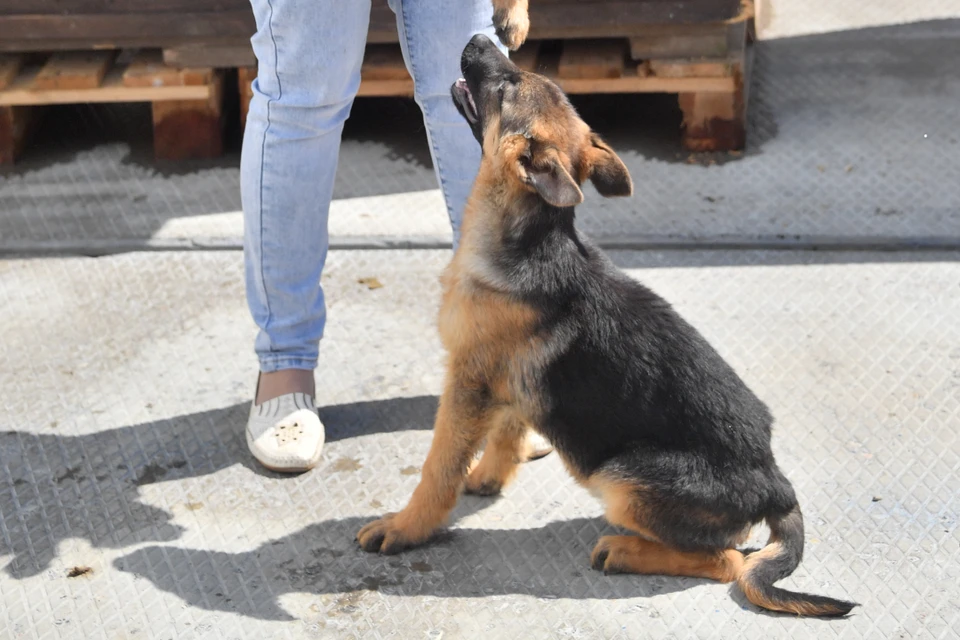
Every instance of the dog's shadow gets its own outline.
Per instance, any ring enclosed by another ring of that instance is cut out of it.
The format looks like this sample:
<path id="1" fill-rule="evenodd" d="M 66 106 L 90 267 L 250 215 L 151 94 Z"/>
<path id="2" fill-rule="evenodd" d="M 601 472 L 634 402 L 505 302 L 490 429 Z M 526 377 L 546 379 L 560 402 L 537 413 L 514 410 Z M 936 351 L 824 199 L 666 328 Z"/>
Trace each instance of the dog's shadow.
<path id="1" fill-rule="evenodd" d="M 236 553 L 155 546 L 140 549 L 115 561 L 114 567 L 151 581 L 159 589 L 174 594 L 190 605 L 209 610 L 231 612 L 266 620 L 293 620 L 278 600 L 287 593 L 340 594 L 330 606 L 352 611 L 368 592 L 376 591 L 395 596 L 474 597 L 514 594 L 543 598 L 606 599 L 645 597 L 677 591 L 709 582 L 701 579 L 627 575 L 606 576 L 589 568 L 589 554 L 599 533 L 611 533 L 601 519 L 584 518 L 554 522 L 534 529 L 456 529 L 443 532 L 426 545 L 392 557 L 362 552 L 353 538 L 359 529 L 370 520 L 368 516 L 321 521 L 288 536 L 264 543 L 254 550 Z M 458 512 L 476 510 L 483 499 L 467 497 Z M 187 571 L 193 573 L 193 579 L 184 579 Z"/>

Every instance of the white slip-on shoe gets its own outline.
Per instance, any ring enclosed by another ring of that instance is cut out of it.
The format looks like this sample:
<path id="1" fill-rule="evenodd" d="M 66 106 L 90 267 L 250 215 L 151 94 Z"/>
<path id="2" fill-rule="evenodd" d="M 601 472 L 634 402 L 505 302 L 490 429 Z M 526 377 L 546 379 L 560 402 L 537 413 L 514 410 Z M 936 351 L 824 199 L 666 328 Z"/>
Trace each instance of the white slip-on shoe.
<path id="1" fill-rule="evenodd" d="M 280 396 L 258 405 L 252 404 L 246 430 L 247 443 L 252 454 L 263 466 L 273 471 L 290 473 L 307 471 L 318 464 L 325 439 L 325 432 L 312 397 L 304 393 L 297 392 Z"/>

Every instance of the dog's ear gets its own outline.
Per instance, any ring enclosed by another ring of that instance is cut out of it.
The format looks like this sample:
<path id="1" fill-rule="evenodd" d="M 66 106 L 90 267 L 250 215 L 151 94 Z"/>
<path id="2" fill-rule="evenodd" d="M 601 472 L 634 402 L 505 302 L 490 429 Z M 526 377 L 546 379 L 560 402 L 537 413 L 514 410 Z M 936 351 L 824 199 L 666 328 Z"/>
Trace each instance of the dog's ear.
<path id="1" fill-rule="evenodd" d="M 575 180 L 565 168 L 556 150 L 549 149 L 532 156 L 521 156 L 521 173 L 526 175 L 526 180 L 539 194 L 546 202 L 554 206 L 563 208 L 575 206 L 583 202 L 583 194 Z"/>
<path id="2" fill-rule="evenodd" d="M 599 193 L 604 197 L 629 196 L 633 193 L 632 179 L 626 167 L 610 146 L 605 143 L 599 136 L 591 131 L 589 142 L 585 156 L 584 176 L 590 179 Z"/>

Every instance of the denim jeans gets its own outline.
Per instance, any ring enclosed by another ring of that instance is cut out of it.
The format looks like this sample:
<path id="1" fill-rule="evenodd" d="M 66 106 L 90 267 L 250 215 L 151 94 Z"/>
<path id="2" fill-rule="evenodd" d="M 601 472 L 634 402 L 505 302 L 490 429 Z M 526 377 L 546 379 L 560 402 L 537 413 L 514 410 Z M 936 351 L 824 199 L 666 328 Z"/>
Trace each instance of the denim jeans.
<path id="1" fill-rule="evenodd" d="M 244 237 L 245 276 L 248 305 L 259 332 L 254 345 L 262 371 L 315 368 L 326 317 L 324 296 L 320 281 L 329 243 L 327 224 L 342 131 L 358 89 L 370 11 L 370 0 L 251 0 L 258 30 L 251 40 L 259 64 L 244 135 L 241 165 L 241 192 L 245 226 Z M 404 59 L 415 82 L 415 98 L 423 113 L 432 158 L 456 239 L 462 212 L 479 165 L 479 146 L 453 105 L 448 88 L 459 76 L 460 53 L 473 34 L 484 33 L 495 40 L 490 0 L 390 0 L 397 22 Z"/>

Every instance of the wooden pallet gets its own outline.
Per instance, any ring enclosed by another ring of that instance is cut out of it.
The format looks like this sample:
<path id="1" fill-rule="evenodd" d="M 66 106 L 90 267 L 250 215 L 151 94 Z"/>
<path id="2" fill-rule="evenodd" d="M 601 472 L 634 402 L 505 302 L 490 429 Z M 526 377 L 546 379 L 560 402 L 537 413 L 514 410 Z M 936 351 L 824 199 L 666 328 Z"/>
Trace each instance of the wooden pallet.
<path id="1" fill-rule="evenodd" d="M 44 79 L 27 72 L 22 54 L 0 59 L 0 162 L 14 154 L 18 142 L 25 138 L 29 117 L 38 110 L 33 105 L 65 102 L 148 100 L 153 103 L 157 157 L 182 157 L 220 152 L 219 127 L 215 135 L 213 122 L 219 119 L 221 79 L 215 68 L 238 68 L 241 118 L 245 119 L 256 69 L 248 39 L 254 28 L 248 0 L 168 0 L 146 11 L 139 0 L 9 0 L 0 11 L 0 52 L 92 48 L 155 47 L 163 49 L 163 60 L 169 67 L 205 70 L 208 79 L 193 85 L 165 66 L 160 85 L 127 86 L 117 58 L 104 63 L 99 50 L 72 71 L 58 71 Z M 677 94 L 683 114 L 682 141 L 688 149 L 700 151 L 741 149 L 745 143 L 747 91 L 749 84 L 748 45 L 753 29 L 754 0 L 531 0 L 531 41 L 514 56 L 521 66 L 551 76 L 569 93 L 615 93 L 664 92 Z M 384 0 L 374 0 L 359 96 L 412 96 L 414 85 L 404 67 L 397 42 L 396 19 Z M 201 136 L 167 134 L 171 127 L 155 126 L 162 121 L 212 129 Z M 191 112 L 201 117 L 186 117 L 180 112 Z M 153 65 L 162 65 L 154 53 Z M 72 52 L 63 61 L 76 59 Z"/>
<path id="2" fill-rule="evenodd" d="M 222 150 L 221 106 L 222 98 L 222 75 L 213 68 L 179 68 L 164 64 L 160 50 L 129 54 L 109 50 L 99 51 L 64 52 L 36 57 L 19 54 L 0 54 L 0 163 L 12 163 L 21 151 L 39 107 L 55 104 L 120 102 L 152 102 L 155 157 L 159 159 L 177 159 L 218 156 Z"/>
<path id="3" fill-rule="evenodd" d="M 677 94 L 683 115 L 682 144 L 691 151 L 738 151 L 745 146 L 746 110 L 745 90 L 749 81 L 746 60 L 747 32 L 743 31 L 743 42 L 738 54 L 719 57 L 668 57 L 635 59 L 631 53 L 637 44 L 625 39 L 572 40 L 561 42 L 530 41 L 511 57 L 523 69 L 544 74 L 552 79 L 568 94 L 668 93 Z M 368 46 L 361 72 L 360 97 L 414 96 L 414 83 L 406 68 L 398 45 L 377 44 Z M 254 66 L 241 69 L 241 118 L 245 118 L 250 82 L 257 74 Z M 671 51 L 668 43 L 661 41 L 657 44 L 665 51 Z M 650 48 L 644 46 L 639 49 L 646 55 Z"/>
<path id="4" fill-rule="evenodd" d="M 681 141 L 691 151 L 731 151 L 744 149 L 746 141 L 746 108 L 749 83 L 749 46 L 753 38 L 753 0 L 740 0 L 738 12 L 728 19 L 652 26 L 637 23 L 636 16 L 621 27 L 608 26 L 605 31 L 626 34 L 620 37 L 531 40 L 510 56 L 521 68 L 547 75 L 569 94 L 608 93 L 676 93 L 683 118 Z M 414 84 L 405 66 L 399 46 L 390 42 L 389 26 L 374 4 L 370 38 L 362 68 L 358 96 L 414 96 Z M 634 12 L 639 5 L 583 0 L 594 11 Z M 167 57 L 195 62 L 205 60 L 204 56 L 225 56 L 223 50 L 208 52 L 193 49 L 191 57 L 178 50 L 166 50 Z M 241 96 L 248 94 L 250 81 L 256 74 L 256 68 L 247 66 L 241 70 Z M 540 8 L 563 6 L 567 12 L 571 9 L 560 0 L 539 0 Z M 559 16 L 554 22 L 540 28 L 564 33 Z M 722 9 L 721 3 L 700 3 L 701 11 Z M 248 98 L 240 105 L 244 118 Z M 580 27 L 580 34 L 594 32 Z"/>

